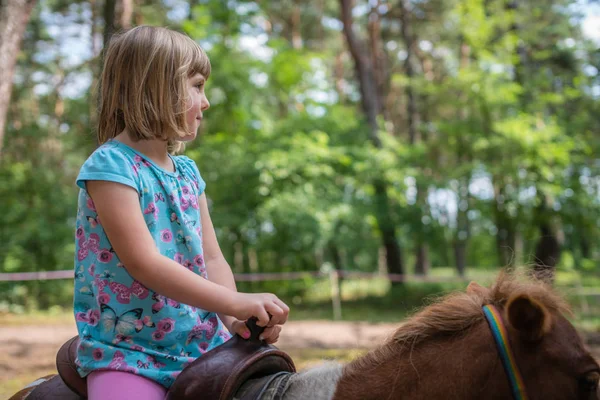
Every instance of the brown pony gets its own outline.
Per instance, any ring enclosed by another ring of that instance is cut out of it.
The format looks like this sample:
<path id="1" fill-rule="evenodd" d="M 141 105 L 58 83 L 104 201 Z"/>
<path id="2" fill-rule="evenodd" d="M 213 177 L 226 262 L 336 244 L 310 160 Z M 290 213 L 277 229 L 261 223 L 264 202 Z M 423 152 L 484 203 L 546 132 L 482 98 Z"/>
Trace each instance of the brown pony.
<path id="1" fill-rule="evenodd" d="M 501 310 L 517 365 L 521 372 L 528 398 L 544 400 L 600 400 L 598 389 L 600 367 L 585 348 L 575 329 L 564 315 L 569 314 L 566 304 L 552 289 L 540 282 L 521 281 L 507 274 L 501 274 L 490 290 L 472 283 L 465 293 L 456 293 L 426 308 L 402 325 L 385 344 L 345 366 L 335 393 L 335 399 L 489 399 L 512 399 L 510 387 L 489 327 L 482 311 L 483 305 L 492 304 Z"/>
<path id="2" fill-rule="evenodd" d="M 511 275 L 502 273 L 491 288 L 484 288 L 474 283 L 470 284 L 465 293 L 454 293 L 427 307 L 411 318 L 394 332 L 385 343 L 346 365 L 329 364 L 268 381 L 261 393 L 260 399 L 333 399 L 338 400 L 399 399 L 414 400 L 437 399 L 489 400 L 513 398 L 508 377 L 504 369 L 490 326 L 484 316 L 483 305 L 494 305 L 506 330 L 516 365 L 521 374 L 524 388 L 528 400 L 600 400 L 598 385 L 600 377 L 600 366 L 585 348 L 575 329 L 565 317 L 569 312 L 566 304 L 550 287 L 541 282 L 520 280 Z M 247 399 L 254 383 L 249 381 L 240 387 L 233 399 Z M 24 399 L 27 395 L 22 391 L 10 400 Z M 199 398 L 194 393 L 184 399 Z M 186 381 L 184 388 L 193 387 Z M 181 397 L 171 396 L 173 400 Z"/>

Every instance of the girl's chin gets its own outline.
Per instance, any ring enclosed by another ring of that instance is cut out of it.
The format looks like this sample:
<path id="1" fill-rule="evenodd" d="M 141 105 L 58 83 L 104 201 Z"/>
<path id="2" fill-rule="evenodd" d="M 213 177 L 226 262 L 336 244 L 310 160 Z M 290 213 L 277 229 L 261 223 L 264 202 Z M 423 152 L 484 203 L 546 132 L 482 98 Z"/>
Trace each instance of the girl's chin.
<path id="1" fill-rule="evenodd" d="M 193 134 L 191 133 L 184 137 L 181 137 L 179 140 L 179 141 L 184 142 L 188 142 L 193 140 L 197 137 L 197 133 L 194 132 Z"/>

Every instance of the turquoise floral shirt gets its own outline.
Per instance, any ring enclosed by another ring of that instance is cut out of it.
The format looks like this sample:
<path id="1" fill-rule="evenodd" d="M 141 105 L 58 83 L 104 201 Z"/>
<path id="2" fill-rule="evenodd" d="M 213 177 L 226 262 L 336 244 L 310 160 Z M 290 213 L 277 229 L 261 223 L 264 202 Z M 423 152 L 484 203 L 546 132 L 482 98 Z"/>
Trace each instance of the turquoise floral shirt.
<path id="1" fill-rule="evenodd" d="M 132 187 L 138 192 L 140 207 L 147 226 L 160 252 L 195 273 L 207 278 L 203 257 L 202 230 L 198 199 L 205 189 L 205 184 L 194 162 L 186 156 L 171 156 L 176 172 L 167 171 L 125 144 L 112 140 L 99 147 L 82 166 L 77 181 L 79 188 L 76 234 L 74 311 L 80 339 L 76 361 L 80 375 L 85 376 L 95 370 L 118 370 L 131 372 L 151 379 L 168 388 L 184 367 L 207 351 L 225 342 L 231 337 L 215 313 L 205 311 L 167 298 L 151 290 L 131 277 L 110 244 L 85 185 L 86 181 L 97 180 L 111 181 Z"/>

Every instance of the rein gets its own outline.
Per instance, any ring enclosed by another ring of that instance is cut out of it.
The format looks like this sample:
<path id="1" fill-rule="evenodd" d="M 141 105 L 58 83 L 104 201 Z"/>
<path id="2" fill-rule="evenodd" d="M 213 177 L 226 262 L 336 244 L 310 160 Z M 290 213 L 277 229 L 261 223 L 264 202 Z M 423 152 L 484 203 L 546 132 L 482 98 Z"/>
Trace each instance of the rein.
<path id="1" fill-rule="evenodd" d="M 492 305 L 485 305 L 483 308 L 484 314 L 489 325 L 497 347 L 504 369 L 509 380 L 514 400 L 528 400 L 523 379 L 516 363 L 514 355 L 510 346 L 507 332 L 502 320 L 500 312 Z"/>

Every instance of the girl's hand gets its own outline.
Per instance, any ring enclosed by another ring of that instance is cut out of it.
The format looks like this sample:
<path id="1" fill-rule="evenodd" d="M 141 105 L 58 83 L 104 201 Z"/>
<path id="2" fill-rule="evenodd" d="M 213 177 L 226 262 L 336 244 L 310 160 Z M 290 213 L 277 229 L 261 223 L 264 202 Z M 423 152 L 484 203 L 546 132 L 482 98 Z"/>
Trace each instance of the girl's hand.
<path id="1" fill-rule="evenodd" d="M 252 317 L 257 317 L 257 326 L 263 326 L 268 328 L 286 323 L 289 312 L 289 307 L 275 295 L 267 293 L 259 294 L 252 294 L 235 292 L 231 312 L 226 314 L 233 316 L 239 320 L 244 321 Z"/>
<path id="2" fill-rule="evenodd" d="M 276 343 L 279 337 L 282 327 L 281 325 L 275 325 L 273 326 L 268 326 L 259 337 L 260 340 L 264 340 L 266 343 L 271 344 Z M 245 322 L 235 319 L 231 324 L 230 328 L 230 332 L 237 334 L 245 339 L 249 339 L 250 335 L 250 332 Z"/>
<path id="3" fill-rule="evenodd" d="M 279 338 L 279 337 L 282 327 L 281 325 L 276 325 L 265 328 L 264 332 L 260 335 L 259 339 L 264 341 L 269 344 L 274 344 Z"/>

